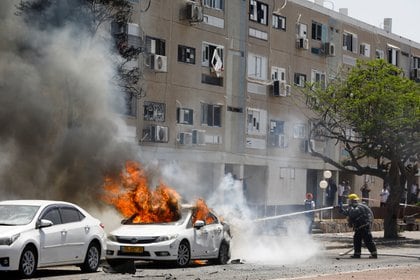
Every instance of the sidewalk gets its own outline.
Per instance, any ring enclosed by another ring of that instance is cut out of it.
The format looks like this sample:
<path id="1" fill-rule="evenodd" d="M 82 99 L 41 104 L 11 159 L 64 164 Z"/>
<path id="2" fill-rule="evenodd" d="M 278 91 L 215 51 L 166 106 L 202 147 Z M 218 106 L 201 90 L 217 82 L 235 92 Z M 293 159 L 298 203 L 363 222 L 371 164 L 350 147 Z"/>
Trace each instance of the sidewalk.
<path id="1" fill-rule="evenodd" d="M 319 241 L 324 244 L 326 249 L 351 248 L 353 245 L 353 232 L 347 232 L 343 233 L 325 233 L 313 234 L 313 239 Z M 404 231 L 399 233 L 399 238 L 395 240 L 383 239 L 384 233 L 383 231 L 373 231 L 372 233 L 374 240 L 377 245 L 386 245 L 409 244 L 420 244 L 420 231 Z"/>

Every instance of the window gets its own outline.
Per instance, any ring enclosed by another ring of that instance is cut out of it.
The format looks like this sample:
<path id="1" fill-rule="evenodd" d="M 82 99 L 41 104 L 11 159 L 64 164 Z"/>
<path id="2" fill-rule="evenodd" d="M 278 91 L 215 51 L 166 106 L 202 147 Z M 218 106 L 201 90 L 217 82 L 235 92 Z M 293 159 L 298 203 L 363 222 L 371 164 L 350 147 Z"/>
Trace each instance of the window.
<path id="1" fill-rule="evenodd" d="M 195 48 L 185 46 L 181 45 L 178 45 L 178 61 L 191 64 L 195 64 Z"/>
<path id="2" fill-rule="evenodd" d="M 202 103 L 201 106 L 201 124 L 204 125 L 212 126 L 221 127 L 221 120 L 222 106 L 220 105 L 216 105 L 204 103 Z"/>
<path id="3" fill-rule="evenodd" d="M 250 134 L 257 134 L 262 135 L 266 133 L 267 119 L 266 114 L 267 116 L 267 112 L 265 110 L 249 108 L 247 110 L 247 133 Z"/>
<path id="4" fill-rule="evenodd" d="M 316 22 L 312 22 L 312 39 L 322 41 L 320 40 L 324 41 L 326 40 L 323 40 L 323 35 L 326 34 L 326 30 L 324 33 L 323 30 L 327 28 L 321 24 Z"/>
<path id="5" fill-rule="evenodd" d="M 321 72 L 317 70 L 312 70 L 311 75 L 311 83 L 313 83 L 319 86 L 323 89 L 325 89 L 326 85 L 326 76 L 324 72 Z"/>
<path id="6" fill-rule="evenodd" d="M 294 84 L 297 86 L 301 87 L 305 87 L 306 79 L 306 75 L 304 74 L 299 73 L 295 73 L 294 76 Z"/>
<path id="7" fill-rule="evenodd" d="M 53 208 L 55 209 L 49 209 L 42 217 L 42 219 L 50 220 L 54 225 L 61 224 L 61 217 L 59 212 L 57 208 Z"/>
<path id="8" fill-rule="evenodd" d="M 285 17 L 278 15 L 273 14 L 272 19 L 272 25 L 274 28 L 286 31 L 286 17 Z"/>
<path id="9" fill-rule="evenodd" d="M 165 120 L 165 104 L 163 103 L 145 101 L 144 104 L 144 120 L 151 121 L 155 121 L 164 122 Z"/>
<path id="10" fill-rule="evenodd" d="M 62 214 L 63 223 L 69 223 L 76 222 L 80 221 L 84 219 L 84 216 L 76 209 L 68 207 L 63 207 L 65 208 L 60 208 L 61 216 Z"/>
<path id="11" fill-rule="evenodd" d="M 375 57 L 378 59 L 384 59 L 385 55 L 384 57 L 384 51 L 382 50 L 376 49 L 375 53 Z"/>
<path id="12" fill-rule="evenodd" d="M 388 50 L 388 63 L 392 64 L 396 66 L 398 66 L 399 62 L 399 49 L 391 47 L 389 47 Z"/>
<path id="13" fill-rule="evenodd" d="M 286 74 L 286 70 L 283 68 L 275 67 L 273 66 L 271 70 L 271 79 L 274 80 L 284 81 L 286 80 L 285 76 Z"/>
<path id="14" fill-rule="evenodd" d="M 343 31 L 343 50 L 351 51 L 352 52 L 357 53 L 358 49 L 357 47 L 358 43 L 357 35 L 345 31 L 344 33 Z"/>
<path id="15" fill-rule="evenodd" d="M 305 124 L 295 124 L 294 126 L 293 133 L 293 137 L 295 138 L 304 139 L 306 135 L 305 136 L 306 127 L 305 129 Z"/>
<path id="16" fill-rule="evenodd" d="M 146 52 L 151 54 L 155 54 L 165 56 L 165 41 L 160 39 L 147 36 L 146 39 Z"/>
<path id="17" fill-rule="evenodd" d="M 419 69 L 420 67 L 420 57 L 413 56 L 413 69 Z"/>
<path id="18" fill-rule="evenodd" d="M 182 124 L 187 124 L 192 125 L 193 123 L 193 111 L 192 109 L 182 108 L 177 108 L 177 123 Z"/>
<path id="19" fill-rule="evenodd" d="M 203 42 L 202 47 L 202 66 L 210 67 L 217 71 L 219 71 L 223 70 L 223 51 L 224 47 L 220 45 L 217 45 L 206 42 Z"/>
<path id="20" fill-rule="evenodd" d="M 283 148 L 287 147 L 286 139 L 284 133 L 284 121 L 274 120 L 270 120 L 270 129 L 268 138 L 269 142 L 270 145 L 274 147 L 279 147 Z"/>
<path id="21" fill-rule="evenodd" d="M 257 22 L 266 25 L 268 25 L 268 5 L 255 0 L 250 0 L 249 9 L 249 20 Z"/>
<path id="22" fill-rule="evenodd" d="M 370 44 L 365 43 L 361 43 L 360 46 L 360 54 L 366 57 L 370 57 Z"/>
<path id="23" fill-rule="evenodd" d="M 249 53 L 248 56 L 248 77 L 249 77 L 261 80 L 266 80 L 267 78 L 267 72 L 268 62 L 267 57 L 265 57 L 255 54 Z"/>
<path id="24" fill-rule="evenodd" d="M 209 7 L 215 9 L 223 10 L 224 8 L 224 0 L 204 0 L 203 3 L 204 6 Z"/>

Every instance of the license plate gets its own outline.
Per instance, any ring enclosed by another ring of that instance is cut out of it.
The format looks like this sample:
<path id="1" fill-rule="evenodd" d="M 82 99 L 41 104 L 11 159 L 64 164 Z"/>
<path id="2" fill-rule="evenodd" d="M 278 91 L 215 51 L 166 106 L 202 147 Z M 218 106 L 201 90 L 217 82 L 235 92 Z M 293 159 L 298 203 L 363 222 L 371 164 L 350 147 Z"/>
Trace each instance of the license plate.
<path id="1" fill-rule="evenodd" d="M 142 253 L 144 251 L 144 247 L 125 246 L 122 246 L 121 249 L 122 252 L 127 253 Z"/>

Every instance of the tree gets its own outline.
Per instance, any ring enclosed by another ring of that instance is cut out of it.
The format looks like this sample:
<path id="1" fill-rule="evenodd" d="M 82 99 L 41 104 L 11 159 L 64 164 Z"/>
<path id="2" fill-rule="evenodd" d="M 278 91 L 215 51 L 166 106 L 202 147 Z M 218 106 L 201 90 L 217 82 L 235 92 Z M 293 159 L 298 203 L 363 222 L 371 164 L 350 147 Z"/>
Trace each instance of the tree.
<path id="1" fill-rule="evenodd" d="M 307 105 L 315 115 L 316 120 L 310 132 L 310 139 L 322 139 L 341 146 L 346 156 L 339 159 L 333 156 L 320 153 L 310 147 L 312 154 L 339 169 L 357 175 L 369 175 L 378 177 L 383 179 L 385 184 L 389 185 L 390 193 L 384 225 L 384 238 L 398 238 L 397 222 L 401 196 L 405 183 L 413 177 L 418 170 L 420 139 L 420 88 L 417 84 L 403 76 L 402 70 L 382 60 L 358 61 L 356 66 L 346 73 L 342 73 L 325 88 L 313 83 L 305 93 Z M 367 159 L 374 159 L 376 163 L 374 166 L 368 164 Z"/>

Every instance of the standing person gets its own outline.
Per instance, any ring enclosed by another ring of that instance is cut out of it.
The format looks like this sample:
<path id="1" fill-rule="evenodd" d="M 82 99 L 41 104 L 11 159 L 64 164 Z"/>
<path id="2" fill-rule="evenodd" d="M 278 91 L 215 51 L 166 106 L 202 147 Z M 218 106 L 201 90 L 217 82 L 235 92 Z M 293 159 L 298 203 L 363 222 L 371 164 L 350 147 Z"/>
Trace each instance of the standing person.
<path id="1" fill-rule="evenodd" d="M 304 200 L 305 211 L 314 210 L 315 208 L 315 202 L 314 202 L 312 193 L 308 193 L 307 192 L 305 202 Z M 306 219 L 308 223 L 308 229 L 309 234 L 311 234 L 314 221 L 314 212 L 307 212 L 306 214 L 305 212 Z"/>
<path id="2" fill-rule="evenodd" d="M 413 183 L 410 189 L 410 194 L 409 198 L 410 196 L 409 203 L 412 204 L 416 204 L 417 202 L 417 198 L 419 190 L 417 183 Z"/>
<path id="3" fill-rule="evenodd" d="M 387 200 L 389 195 L 388 187 L 385 184 L 382 190 L 381 189 L 380 198 L 380 207 L 386 207 Z"/>
<path id="4" fill-rule="evenodd" d="M 362 202 L 363 202 L 367 205 L 369 205 L 369 194 L 371 190 L 369 187 L 367 182 L 365 182 L 360 189 L 360 190 L 362 194 Z"/>
<path id="5" fill-rule="evenodd" d="M 345 181 L 343 180 L 341 184 L 338 185 L 338 191 L 337 189 L 338 199 L 338 206 L 342 207 L 343 204 L 345 199 L 344 198 Z"/>
<path id="6" fill-rule="evenodd" d="M 327 204 L 328 206 L 332 206 L 334 205 L 335 197 L 337 190 L 337 186 L 335 182 L 332 178 L 329 178 L 328 181 L 328 185 L 326 191 Z"/>
<path id="7" fill-rule="evenodd" d="M 348 196 L 349 201 L 349 205 L 346 209 L 342 208 L 339 209 L 340 213 L 348 216 L 348 221 L 349 225 L 353 227 L 354 231 L 353 241 L 354 253 L 351 257 L 354 258 L 360 258 L 361 254 L 362 240 L 363 240 L 366 247 L 367 247 L 371 254 L 370 258 L 377 258 L 377 251 L 376 246 L 373 240 L 371 229 L 374 217 L 373 213 L 369 207 L 365 204 L 359 202 L 359 197 L 353 193 Z"/>

